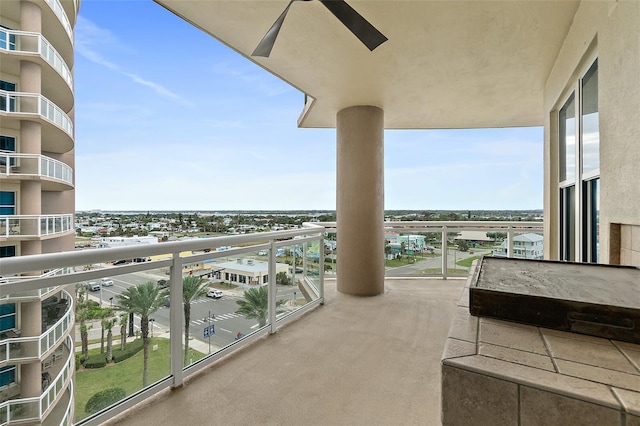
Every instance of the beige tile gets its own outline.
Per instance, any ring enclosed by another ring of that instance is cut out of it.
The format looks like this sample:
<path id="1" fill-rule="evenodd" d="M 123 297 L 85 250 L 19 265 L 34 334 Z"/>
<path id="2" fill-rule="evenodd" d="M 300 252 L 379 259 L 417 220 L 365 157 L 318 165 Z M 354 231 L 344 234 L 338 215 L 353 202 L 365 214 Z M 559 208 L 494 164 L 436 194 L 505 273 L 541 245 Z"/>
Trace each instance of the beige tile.
<path id="1" fill-rule="evenodd" d="M 461 340 L 451 338 L 447 338 L 443 354 L 442 359 L 454 358 L 464 356 L 475 355 L 477 352 L 476 344 L 469 342 Z"/>
<path id="2" fill-rule="evenodd" d="M 478 318 L 471 315 L 468 308 L 462 307 L 457 307 L 450 326 L 448 337 L 475 343 L 477 342 Z"/>
<path id="3" fill-rule="evenodd" d="M 638 267 L 640 267 L 640 250 L 636 251 L 637 250 L 631 250 L 630 255 L 631 253 L 630 265 Z"/>
<path id="4" fill-rule="evenodd" d="M 510 326 L 503 322 L 501 324 L 484 322 L 480 324 L 479 337 L 480 342 L 488 343 L 514 349 L 536 353 L 547 356 L 547 352 L 537 327 L 520 325 L 518 326 Z"/>
<path id="5" fill-rule="evenodd" d="M 630 247 L 632 251 L 639 252 L 640 252 L 640 226 L 636 225 L 632 225 L 631 228 L 631 243 Z"/>
<path id="6" fill-rule="evenodd" d="M 556 364 L 560 373 L 566 375 L 609 385 L 640 392 L 640 375 L 634 374 L 629 374 L 618 371 L 582 364 L 574 362 L 557 359 Z"/>
<path id="7" fill-rule="evenodd" d="M 616 409 L 621 409 L 620 404 L 611 392 L 609 386 L 556 373 L 479 355 L 451 359 L 442 361 L 446 365 L 513 382 L 519 384 L 552 392 L 585 401 Z"/>
<path id="8" fill-rule="evenodd" d="M 626 417 L 626 419 L 625 426 L 640 426 L 640 417 L 627 414 L 625 417 Z"/>
<path id="9" fill-rule="evenodd" d="M 481 355 L 519 364 L 525 365 L 550 371 L 556 371 L 549 356 L 507 348 L 490 344 L 480 343 L 478 349 L 478 353 Z"/>
<path id="10" fill-rule="evenodd" d="M 624 389 L 619 389 L 615 387 L 611 389 L 621 402 L 626 412 L 636 416 L 640 416 L 640 393 Z"/>
<path id="11" fill-rule="evenodd" d="M 464 288 L 462 292 L 459 300 L 457 305 L 460 307 L 464 307 L 469 308 L 469 288 Z"/>
<path id="12" fill-rule="evenodd" d="M 545 338 L 551 354 L 553 358 L 557 360 L 561 359 L 618 371 L 634 374 L 636 370 L 626 357 L 611 342 L 607 345 L 585 341 L 566 338 L 545 334 Z"/>
<path id="13" fill-rule="evenodd" d="M 626 248 L 624 248 L 620 250 L 620 264 L 623 265 L 631 266 L 632 265 L 631 260 L 631 250 Z"/>
<path id="14" fill-rule="evenodd" d="M 631 363 L 635 368 L 637 372 L 640 372 L 640 345 L 627 342 L 613 341 L 613 344 L 618 347 L 619 350 L 629 359 Z"/>
<path id="15" fill-rule="evenodd" d="M 620 228 L 620 243 L 621 249 L 631 249 L 632 234 L 631 225 L 626 225 L 622 224 Z"/>
<path id="16" fill-rule="evenodd" d="M 485 426 L 512 426 L 518 423 L 518 388 L 516 384 L 486 376 L 465 370 L 443 366 L 442 373 L 442 426 L 464 425 Z"/>
<path id="17" fill-rule="evenodd" d="M 622 415 L 620 411 L 565 396 L 528 387 L 523 385 L 520 389 L 520 425 L 524 426 L 537 425 L 580 425 L 619 426 L 622 421 Z"/>
<path id="18" fill-rule="evenodd" d="M 600 337 L 593 336 L 572 332 L 563 331 L 544 328 L 539 328 L 544 336 L 554 336 L 563 338 L 576 340 L 609 346 L 612 344 L 608 339 Z"/>
<path id="19" fill-rule="evenodd" d="M 613 343 L 615 345 L 620 349 L 623 350 L 627 350 L 631 351 L 640 352 L 640 344 L 633 343 L 614 340 Z"/>

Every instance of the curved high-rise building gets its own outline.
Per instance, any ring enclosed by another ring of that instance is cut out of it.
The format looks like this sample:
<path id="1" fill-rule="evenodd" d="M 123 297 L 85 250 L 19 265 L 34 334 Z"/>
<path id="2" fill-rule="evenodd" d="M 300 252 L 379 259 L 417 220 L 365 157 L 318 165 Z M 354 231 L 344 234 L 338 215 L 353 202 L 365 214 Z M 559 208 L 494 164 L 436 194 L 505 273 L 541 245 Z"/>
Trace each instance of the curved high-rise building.
<path id="1" fill-rule="evenodd" d="M 20 256 L 73 250 L 75 198 L 74 183 L 74 89 L 73 75 L 74 53 L 74 28 L 80 4 L 80 0 L 3 0 L 0 5 L 0 257 Z M 0 424 L 70 424 L 73 419 L 73 295 L 61 287 L 15 294 L 0 294 Z M 34 275 L 59 273 L 58 271 L 32 271 Z M 17 277 L 2 277 L 8 280 L 21 279 Z"/>

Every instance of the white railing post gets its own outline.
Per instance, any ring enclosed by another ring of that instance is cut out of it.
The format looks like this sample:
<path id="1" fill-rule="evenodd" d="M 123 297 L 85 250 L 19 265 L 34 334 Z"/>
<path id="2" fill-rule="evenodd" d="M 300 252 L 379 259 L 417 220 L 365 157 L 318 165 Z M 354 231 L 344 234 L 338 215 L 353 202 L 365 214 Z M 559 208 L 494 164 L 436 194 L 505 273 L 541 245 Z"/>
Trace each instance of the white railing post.
<path id="1" fill-rule="evenodd" d="M 169 319 L 170 327 L 170 344 L 171 366 L 171 373 L 173 377 L 172 388 L 183 386 L 183 369 L 184 365 L 183 352 L 183 332 L 182 295 L 183 291 L 182 274 L 182 261 L 180 257 L 180 252 L 174 252 L 172 258 L 173 262 L 170 268 L 170 281 L 169 285 L 170 293 L 170 309 L 169 307 L 170 315 Z"/>
<path id="2" fill-rule="evenodd" d="M 324 243 L 324 234 L 321 234 L 318 242 L 319 244 L 319 255 L 320 269 L 319 274 L 320 272 L 319 279 L 319 296 L 322 300 L 321 304 L 324 304 L 324 281 L 325 259 L 324 252 L 325 248 Z"/>
<path id="3" fill-rule="evenodd" d="M 268 274 L 268 314 L 270 334 L 276 333 L 276 252 L 275 241 L 271 239 L 270 244 Z M 295 270 L 295 264 L 294 266 L 294 272 Z"/>
<path id="4" fill-rule="evenodd" d="M 514 253 L 513 252 L 513 243 L 514 231 L 512 227 L 513 226 L 508 226 L 507 233 L 507 256 L 508 258 L 512 258 Z"/>
<path id="5" fill-rule="evenodd" d="M 442 272 L 441 270 L 443 279 L 447 279 L 448 266 L 447 265 L 448 260 L 447 259 L 447 250 L 448 252 L 447 245 L 448 241 L 447 236 L 447 226 L 445 225 L 441 227 L 442 231 L 441 244 Z"/>

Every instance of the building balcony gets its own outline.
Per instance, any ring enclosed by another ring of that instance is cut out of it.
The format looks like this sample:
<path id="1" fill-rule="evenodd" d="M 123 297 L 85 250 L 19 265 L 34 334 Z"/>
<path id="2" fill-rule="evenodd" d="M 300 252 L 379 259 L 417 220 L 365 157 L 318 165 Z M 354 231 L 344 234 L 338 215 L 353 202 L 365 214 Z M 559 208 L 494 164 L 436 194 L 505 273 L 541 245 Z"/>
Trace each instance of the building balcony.
<path id="1" fill-rule="evenodd" d="M 6 330 L 0 334 L 0 367 L 10 364 L 29 362 L 40 359 L 45 365 L 57 356 L 52 354 L 53 349 L 60 346 L 64 339 L 68 337 L 74 326 L 74 316 L 72 298 L 67 292 L 61 291 L 62 298 L 58 300 L 57 296 L 51 296 L 42 303 L 42 335 L 30 337 L 19 337 L 20 330 Z"/>
<path id="2" fill-rule="evenodd" d="M 67 114 L 59 107 L 42 95 L 31 93 L 0 91 L 0 113 L 4 126 L 19 128 L 19 121 L 24 119 L 37 122 L 42 125 L 42 151 L 46 151 L 58 153 L 65 153 L 73 149 L 73 123 Z"/>
<path id="3" fill-rule="evenodd" d="M 74 58 L 74 51 L 73 47 L 74 41 L 72 26 L 68 14 L 69 12 L 77 14 L 78 9 L 73 7 L 73 4 L 68 0 L 63 0 L 64 4 L 69 3 L 66 11 L 60 0 L 36 0 L 31 3 L 37 4 L 41 11 L 41 30 L 39 31 L 51 45 L 55 46 L 55 48 L 69 68 L 73 68 Z M 10 22 L 21 23 L 21 2 L 3 2 L 3 8 L 2 13 Z M 75 15 L 73 19 L 75 22 Z"/>
<path id="4" fill-rule="evenodd" d="M 62 162 L 43 155 L 29 154 L 22 154 L 6 152 L 0 152 L 0 177 L 17 180 L 26 179 L 32 180 L 35 177 L 40 179 L 42 183 L 42 189 L 46 191 L 61 191 L 73 189 L 73 171 L 71 167 Z"/>
<path id="5" fill-rule="evenodd" d="M 0 403 L 0 424 L 10 424 L 33 423 L 57 425 L 66 424 L 73 424 L 67 420 L 73 416 L 73 393 L 72 380 L 75 367 L 75 355 L 73 350 L 73 341 L 68 335 L 65 342 L 59 345 L 54 354 L 56 360 L 42 366 L 42 394 L 38 397 L 21 398 L 19 393 L 9 400 Z"/>
<path id="6" fill-rule="evenodd" d="M 62 214 L 58 215 L 16 215 L 0 216 L 0 240 L 5 239 L 17 239 L 21 240 L 28 239 L 37 239 L 53 237 L 69 232 L 73 232 L 73 215 L 69 214 Z"/>
<path id="7" fill-rule="evenodd" d="M 87 292 L 91 299 L 104 306 L 123 288 L 145 280 L 167 282 L 170 290 L 169 306 L 158 309 L 150 326 L 153 356 L 166 356 L 164 367 L 149 372 L 150 384 L 129 395 L 119 403 L 94 414 L 81 412 L 89 395 L 83 394 L 82 373 L 76 373 L 76 423 L 94 425 L 114 420 L 129 425 L 158 422 L 203 424 L 213 422 L 224 424 L 271 423 L 290 424 L 439 424 L 441 411 L 440 390 L 441 359 L 449 327 L 466 280 L 455 278 L 447 266 L 454 255 L 451 251 L 438 261 L 444 267 L 436 278 L 417 275 L 392 277 L 392 269 L 387 271 L 384 294 L 377 297 L 359 298 L 337 293 L 333 272 L 340 276 L 340 266 L 325 261 L 325 228 L 309 226 L 303 229 L 63 253 L 57 253 L 1 260 L 7 276 L 52 268 L 76 268 L 67 274 L 48 277 L 25 278 L 18 284 L 11 281 L 0 285 L 4 293 L 12 294 L 59 285 L 93 282 L 108 277 L 117 284 Z M 192 306 L 190 347 L 201 353 L 203 358 L 185 359 L 183 333 L 182 278 L 189 275 L 201 276 L 212 282 L 224 281 L 224 272 L 215 266 L 230 261 L 250 267 L 262 261 L 268 264 L 269 313 L 264 326 L 250 321 L 238 336 L 221 301 L 241 299 L 243 290 L 257 287 L 250 279 L 234 279 L 238 291 L 223 288 L 224 297 L 219 300 L 206 299 Z M 389 230 L 412 235 L 419 229 L 440 230 L 448 238 L 456 228 L 475 227 L 491 231 L 498 229 L 516 232 L 517 224 L 439 223 L 414 223 L 385 223 Z M 286 261 L 290 266 L 288 287 L 277 282 L 275 275 L 278 264 Z M 214 324 L 216 334 L 203 337 L 203 326 L 208 330 Z M 522 227 L 539 227 L 542 223 L 534 223 Z M 210 312 L 202 320 L 201 309 Z M 133 263 L 134 258 L 152 260 Z M 141 401 L 149 408 L 138 408 Z"/>
<path id="8" fill-rule="evenodd" d="M 45 37 L 37 33 L 12 30 L 0 28 L 0 54 L 2 58 L 2 71 L 14 75 L 21 75 L 20 62 L 25 60 L 37 63 L 41 66 L 42 74 L 41 79 L 48 83 L 43 85 L 43 95 L 57 104 L 65 111 L 69 111 L 73 106 L 73 76 L 65 60 Z"/>

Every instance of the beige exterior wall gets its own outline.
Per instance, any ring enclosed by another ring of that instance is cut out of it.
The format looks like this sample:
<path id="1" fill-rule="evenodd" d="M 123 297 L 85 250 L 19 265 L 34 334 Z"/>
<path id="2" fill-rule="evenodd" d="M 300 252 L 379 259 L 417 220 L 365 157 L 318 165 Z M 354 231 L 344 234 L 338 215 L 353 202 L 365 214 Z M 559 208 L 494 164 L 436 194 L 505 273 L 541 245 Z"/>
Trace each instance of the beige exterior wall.
<path id="1" fill-rule="evenodd" d="M 544 96 L 544 109 L 547 113 L 545 125 L 545 173 L 544 177 L 545 193 L 544 200 L 545 222 L 545 259 L 557 259 L 559 242 L 559 219 L 557 111 L 561 108 L 576 79 L 594 57 L 598 56 L 598 66 L 600 130 L 600 253 L 599 262 L 604 263 L 616 263 L 616 247 L 620 247 L 619 233 L 611 233 L 612 225 L 640 225 L 640 143 L 640 6 L 640 2 L 635 1 L 605 2 L 586 2 L 581 3 L 567 37 L 546 84 Z"/>
<path id="2" fill-rule="evenodd" d="M 68 182 L 53 180 L 44 173 L 39 176 L 35 164 L 17 157 L 12 168 L 5 168 L 0 176 L 0 191 L 16 192 L 14 215 L 74 214 L 75 210 L 75 190 Z M 3 50 L 0 62 L 0 79 L 16 84 L 16 91 L 43 95 L 62 109 L 73 120 L 73 93 L 62 77 L 47 78 L 56 68 L 48 60 L 36 59 L 31 54 L 25 55 L 24 51 L 36 48 L 35 38 L 21 38 L 20 33 L 14 33 L 17 40 L 16 50 Z M 73 169 L 75 152 L 65 130 L 48 126 L 46 119 L 27 116 L 17 110 L 0 112 L 0 135 L 15 137 L 15 155 L 30 154 L 41 155 L 63 161 Z M 2 1 L 0 8 L 0 24 L 12 31 L 40 33 L 65 59 L 69 68 L 73 66 L 73 44 L 63 24 L 51 8 L 58 6 L 57 2 L 23 1 Z M 0 226 L 0 247 L 15 247 L 15 256 L 21 256 L 74 250 L 74 231 L 43 236 L 38 236 L 39 226 L 38 220 L 24 219 L 16 226 L 10 217 L 15 233 L 7 234 Z M 44 334 L 42 299 L 48 296 L 14 299 L 12 294 L 0 303 L 16 303 L 16 322 L 12 326 L 21 337 L 35 337 Z M 8 388 L 13 388 L 11 396 L 20 398 L 40 397 L 43 392 L 42 379 L 44 354 L 39 360 L 16 362 L 16 381 Z M 66 400 L 58 394 L 51 410 L 43 414 L 36 411 L 21 414 L 25 418 L 42 416 L 43 424 L 60 424 L 64 413 L 62 404 Z M 77 13 L 73 0 L 60 0 L 65 10 Z M 55 344 L 60 345 L 66 342 L 66 335 L 58 335 Z M 43 152 L 43 146 L 56 152 Z M 75 16 L 69 16 L 70 22 L 75 23 Z M 41 271 L 32 271 L 31 275 L 38 275 Z M 65 140 L 60 145 L 55 140 Z"/>

